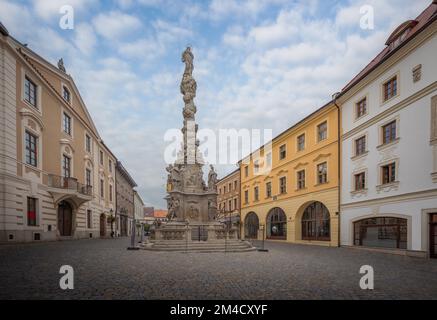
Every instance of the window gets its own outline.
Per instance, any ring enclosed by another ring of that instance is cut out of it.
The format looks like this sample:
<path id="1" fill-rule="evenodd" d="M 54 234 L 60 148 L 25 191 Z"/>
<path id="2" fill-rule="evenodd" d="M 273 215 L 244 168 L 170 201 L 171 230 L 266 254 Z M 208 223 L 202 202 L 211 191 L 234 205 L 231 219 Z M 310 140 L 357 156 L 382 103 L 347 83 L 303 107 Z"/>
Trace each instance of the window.
<path id="1" fill-rule="evenodd" d="M 359 118 L 363 116 L 367 113 L 367 99 L 365 98 L 361 100 L 356 104 L 356 118 Z"/>
<path id="2" fill-rule="evenodd" d="M 302 171 L 297 172 L 297 188 L 300 190 L 305 188 L 305 170 L 300 170 Z"/>
<path id="3" fill-rule="evenodd" d="M 33 82 L 27 77 L 25 77 L 25 90 L 24 94 L 25 101 L 26 101 L 36 108 L 37 108 L 37 87 L 34 82 Z"/>
<path id="4" fill-rule="evenodd" d="M 109 172 L 113 173 L 112 172 L 112 160 L 109 159 L 108 165 L 109 169 Z"/>
<path id="5" fill-rule="evenodd" d="M 226 186 L 222 187 L 224 188 L 224 193 L 227 193 L 227 187 Z"/>
<path id="6" fill-rule="evenodd" d="M 27 131 L 25 131 L 25 150 L 26 164 L 36 167 L 37 167 L 37 152 L 38 138 L 34 135 Z"/>
<path id="7" fill-rule="evenodd" d="M 70 98 L 71 99 L 69 90 L 64 86 L 63 87 L 63 97 L 65 101 L 70 102 Z"/>
<path id="8" fill-rule="evenodd" d="M 70 178 L 71 174 L 71 158 L 65 155 L 63 155 L 62 167 L 63 175 L 64 178 Z"/>
<path id="9" fill-rule="evenodd" d="M 112 185 L 109 185 L 109 199 L 111 203 L 113 200 L 113 189 Z"/>
<path id="10" fill-rule="evenodd" d="M 384 95 L 384 101 L 386 101 L 397 95 L 397 76 L 394 77 L 385 83 L 384 83 L 383 87 Z"/>
<path id="11" fill-rule="evenodd" d="M 269 183 L 266 183 L 266 196 L 267 198 L 271 198 L 272 196 L 272 187 L 271 182 L 267 182 Z"/>
<path id="12" fill-rule="evenodd" d="M 229 183 L 228 187 L 229 185 L 229 193 L 232 189 L 232 183 Z"/>
<path id="13" fill-rule="evenodd" d="M 257 161 L 254 161 L 254 172 L 256 175 L 259 171 L 259 160 L 255 160 Z"/>
<path id="14" fill-rule="evenodd" d="M 86 184 L 87 186 L 91 186 L 92 185 L 91 182 L 91 171 L 90 169 L 86 169 Z"/>
<path id="15" fill-rule="evenodd" d="M 63 129 L 66 134 L 71 135 L 71 117 L 64 112 L 63 115 Z"/>
<path id="16" fill-rule="evenodd" d="M 87 133 L 85 137 L 86 138 L 85 141 L 86 151 L 90 153 L 91 153 L 91 138 Z"/>
<path id="17" fill-rule="evenodd" d="M 280 194 L 284 194 L 287 192 L 286 188 L 287 190 L 286 185 L 286 177 L 281 177 L 280 180 Z"/>
<path id="18" fill-rule="evenodd" d="M 305 134 L 300 134 L 302 135 L 298 136 L 297 141 L 297 147 L 298 151 L 300 151 L 304 150 L 305 146 Z"/>
<path id="19" fill-rule="evenodd" d="M 100 195 L 103 199 L 104 195 L 104 181 L 102 178 L 100 181 Z"/>
<path id="20" fill-rule="evenodd" d="M 327 122 L 325 121 L 317 126 L 318 138 L 318 140 L 319 142 L 324 140 L 327 139 Z"/>
<path id="21" fill-rule="evenodd" d="M 405 219 L 389 217 L 378 217 L 376 218 L 371 218 L 359 221 L 354 223 L 354 245 L 359 246 L 374 247 L 407 249 L 408 229 L 407 220 Z"/>
<path id="22" fill-rule="evenodd" d="M 390 164 L 383 166 L 382 167 L 382 184 L 387 184 L 392 183 L 396 181 L 396 164 L 394 163 L 390 163 Z"/>
<path id="23" fill-rule="evenodd" d="M 302 219 L 302 240 L 307 240 L 330 241 L 330 215 L 328 210 L 325 205 L 320 202 L 314 202 L 306 208 L 303 214 Z"/>
<path id="24" fill-rule="evenodd" d="M 249 195 L 248 190 L 245 190 L 244 195 L 245 204 L 248 204 L 249 200 Z"/>
<path id="25" fill-rule="evenodd" d="M 237 199 L 234 199 L 234 209 L 237 210 L 238 208 L 237 203 Z"/>
<path id="26" fill-rule="evenodd" d="M 317 167 L 317 179 L 318 184 L 322 184 L 327 183 L 327 163 L 325 162 L 320 164 Z"/>
<path id="27" fill-rule="evenodd" d="M 30 226 L 37 226 L 37 199 L 29 197 L 27 199 L 27 225 Z"/>
<path id="28" fill-rule="evenodd" d="M 244 171 L 245 169 L 245 177 L 248 177 L 249 173 L 249 169 L 248 166 L 245 166 Z"/>
<path id="29" fill-rule="evenodd" d="M 234 181 L 234 190 L 237 190 L 238 186 L 238 182 L 236 181 Z"/>
<path id="30" fill-rule="evenodd" d="M 272 165 L 272 155 L 270 151 L 266 156 L 266 161 L 267 167 L 271 167 Z"/>
<path id="31" fill-rule="evenodd" d="M 229 207 L 229 211 L 232 211 L 232 202 L 230 199 L 228 202 Z"/>
<path id="32" fill-rule="evenodd" d="M 102 166 L 104 165 L 104 160 L 103 151 L 100 151 L 99 156 L 99 161 Z"/>
<path id="33" fill-rule="evenodd" d="M 364 136 L 355 140 L 355 155 L 358 156 L 364 154 L 366 151 L 366 137 Z"/>
<path id="34" fill-rule="evenodd" d="M 383 144 L 387 144 L 395 140 L 396 140 L 396 120 L 395 120 L 387 124 L 382 127 L 383 137 Z"/>
<path id="35" fill-rule="evenodd" d="M 87 227 L 88 229 L 92 229 L 92 212 L 91 210 L 87 210 Z"/>
<path id="36" fill-rule="evenodd" d="M 286 145 L 282 145 L 281 147 L 280 145 L 279 155 L 279 159 L 282 160 L 286 158 Z"/>
<path id="37" fill-rule="evenodd" d="M 363 171 L 362 173 L 356 174 L 354 175 L 355 181 L 355 191 L 357 191 L 364 190 L 366 187 L 366 183 L 365 174 Z"/>
<path id="38" fill-rule="evenodd" d="M 254 190 L 254 200 L 257 201 L 259 200 L 259 187 L 255 187 Z"/>

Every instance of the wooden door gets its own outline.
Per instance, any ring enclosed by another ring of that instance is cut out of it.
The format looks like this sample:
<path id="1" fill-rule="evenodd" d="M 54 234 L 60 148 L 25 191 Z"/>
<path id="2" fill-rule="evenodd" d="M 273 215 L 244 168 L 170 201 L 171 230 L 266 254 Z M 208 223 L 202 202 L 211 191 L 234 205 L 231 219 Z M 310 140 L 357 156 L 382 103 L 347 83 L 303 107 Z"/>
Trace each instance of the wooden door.
<path id="1" fill-rule="evenodd" d="M 62 236 L 71 236 L 72 232 L 72 208 L 70 204 L 67 202 L 63 201 L 59 204 L 58 209 L 58 224 L 61 237 Z"/>
<path id="2" fill-rule="evenodd" d="M 100 235 L 101 237 L 105 237 L 106 235 L 106 219 L 104 214 L 101 214 L 100 217 Z"/>
<path id="3" fill-rule="evenodd" d="M 430 214 L 430 222 L 429 226 L 430 228 L 429 232 L 430 238 L 430 257 L 433 258 L 437 258 L 437 213 L 432 213 L 434 214 Z"/>

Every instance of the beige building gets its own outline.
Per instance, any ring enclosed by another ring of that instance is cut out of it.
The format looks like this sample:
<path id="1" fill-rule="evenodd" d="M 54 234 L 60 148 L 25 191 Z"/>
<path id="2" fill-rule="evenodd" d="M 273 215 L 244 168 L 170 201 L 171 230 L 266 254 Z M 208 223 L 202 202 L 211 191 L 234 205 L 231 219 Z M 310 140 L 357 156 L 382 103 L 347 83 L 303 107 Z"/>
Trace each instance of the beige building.
<path id="1" fill-rule="evenodd" d="M 65 70 L 62 60 L 55 66 L 10 36 L 5 28 L 0 24 L 0 101 L 1 105 L 0 122 L 0 200 L 0 242 L 51 240 L 78 238 L 105 237 L 110 235 L 111 225 L 109 217 L 115 210 L 115 168 L 116 158 L 104 144 L 72 78 Z"/>
<path id="2" fill-rule="evenodd" d="M 234 224 L 239 224 L 240 220 L 240 171 L 241 170 L 237 169 L 223 178 L 217 182 L 217 189 L 218 195 L 217 199 L 218 211 L 218 220 L 222 222 L 228 222 L 230 221 Z"/>
<path id="3" fill-rule="evenodd" d="M 117 161 L 116 168 L 116 214 L 117 234 L 120 236 L 127 236 L 131 235 L 132 229 L 132 225 L 134 218 L 135 207 L 134 202 L 134 189 L 137 185 L 128 172 L 124 167 L 120 161 Z"/>

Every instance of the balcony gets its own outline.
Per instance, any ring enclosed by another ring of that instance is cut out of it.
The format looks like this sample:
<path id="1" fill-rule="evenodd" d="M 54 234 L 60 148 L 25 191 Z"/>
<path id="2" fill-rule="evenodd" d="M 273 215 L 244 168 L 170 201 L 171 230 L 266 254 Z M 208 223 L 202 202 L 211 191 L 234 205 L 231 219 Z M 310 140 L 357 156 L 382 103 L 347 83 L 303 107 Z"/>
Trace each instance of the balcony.
<path id="1" fill-rule="evenodd" d="M 44 176 L 44 181 L 48 188 L 48 192 L 51 193 L 56 203 L 57 203 L 63 200 L 69 200 L 75 204 L 77 208 L 82 204 L 88 201 L 92 200 L 92 187 L 78 182 L 77 178 L 68 178 L 52 174 L 48 174 Z"/>

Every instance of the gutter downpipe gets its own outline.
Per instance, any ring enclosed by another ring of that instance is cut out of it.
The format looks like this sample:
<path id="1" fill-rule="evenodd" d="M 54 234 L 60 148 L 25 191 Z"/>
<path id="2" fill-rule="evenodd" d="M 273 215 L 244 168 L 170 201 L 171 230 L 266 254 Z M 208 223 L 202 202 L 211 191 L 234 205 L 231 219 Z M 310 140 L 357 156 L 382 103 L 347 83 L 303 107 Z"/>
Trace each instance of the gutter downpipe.
<path id="1" fill-rule="evenodd" d="M 340 94 L 339 92 L 338 92 L 333 95 L 333 102 L 337 109 L 337 132 L 338 142 L 337 140 L 338 148 L 338 202 L 338 247 L 341 247 L 341 211 L 340 213 L 341 203 L 341 158 L 342 160 L 341 153 L 341 116 L 340 107 L 337 103 L 337 99 Z"/>

